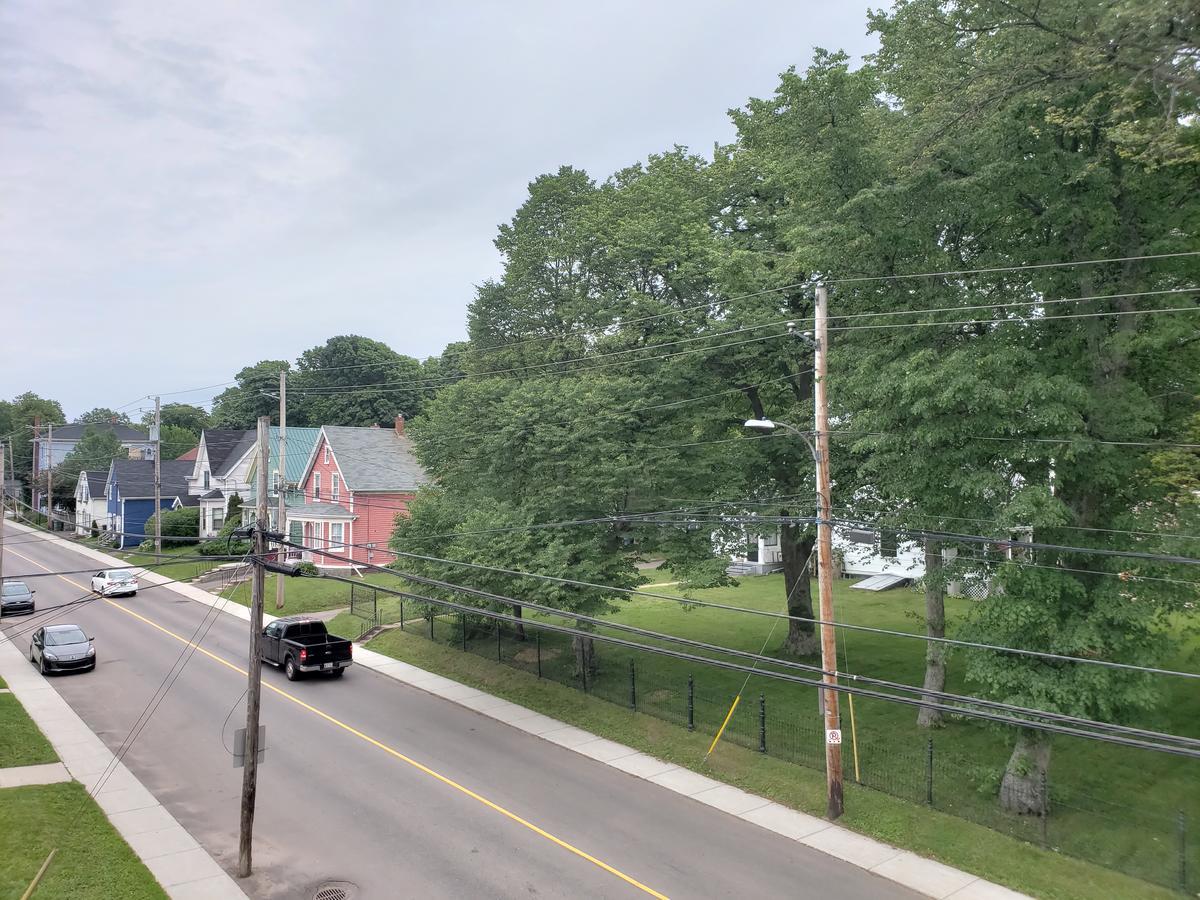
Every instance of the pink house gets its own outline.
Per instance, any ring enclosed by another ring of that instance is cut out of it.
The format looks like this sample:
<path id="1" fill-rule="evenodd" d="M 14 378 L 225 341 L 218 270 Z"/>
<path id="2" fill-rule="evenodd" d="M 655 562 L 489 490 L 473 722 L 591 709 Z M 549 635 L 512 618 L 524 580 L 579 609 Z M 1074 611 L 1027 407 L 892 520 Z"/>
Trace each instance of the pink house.
<path id="1" fill-rule="evenodd" d="M 406 515 L 408 507 L 418 488 L 429 480 L 416 458 L 410 439 L 404 434 L 404 418 L 396 417 L 394 429 L 325 426 L 321 430 L 298 486 L 303 496 L 302 504 L 287 509 L 289 540 L 305 545 L 303 558 L 323 568 L 348 568 L 357 563 L 388 564 L 396 558 L 387 548 L 397 515 Z"/>

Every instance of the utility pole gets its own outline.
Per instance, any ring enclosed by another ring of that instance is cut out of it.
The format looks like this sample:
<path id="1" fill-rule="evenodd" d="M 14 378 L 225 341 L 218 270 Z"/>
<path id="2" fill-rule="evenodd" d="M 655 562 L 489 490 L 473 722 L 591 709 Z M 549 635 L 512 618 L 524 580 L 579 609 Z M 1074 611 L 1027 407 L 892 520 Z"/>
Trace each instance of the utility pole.
<path id="1" fill-rule="evenodd" d="M 252 873 L 252 837 L 256 798 L 261 688 L 261 644 L 265 579 L 264 559 L 267 546 L 266 534 L 269 529 L 268 497 L 269 435 L 269 417 L 260 417 L 257 422 L 258 458 L 256 523 L 253 537 L 254 545 L 254 556 L 251 601 L 251 633 L 248 666 L 247 713 L 245 743 L 245 756 L 241 802 L 238 876 L 244 878 Z"/>
<path id="2" fill-rule="evenodd" d="M 821 642 L 823 679 L 827 686 L 837 685 L 837 659 L 833 607 L 832 511 L 829 457 L 830 449 L 828 403 L 826 380 L 828 364 L 828 296 L 826 287 L 822 285 L 816 287 L 814 376 L 816 473 L 818 504 L 818 580 L 821 627 Z M 840 721 L 838 691 L 825 688 L 824 709 L 826 740 L 827 796 L 827 817 L 834 820 L 844 812 Z"/>
<path id="3" fill-rule="evenodd" d="M 33 425 L 33 436 L 31 457 L 30 499 L 30 511 L 36 514 L 38 510 L 38 504 L 36 496 L 38 485 L 37 475 L 39 466 L 40 446 L 39 442 L 41 416 L 35 414 Z"/>
<path id="4" fill-rule="evenodd" d="M 48 441 L 49 447 L 48 451 L 47 480 L 47 521 L 48 529 L 53 533 L 53 467 L 53 423 L 48 424 Z"/>
<path id="5" fill-rule="evenodd" d="M 161 505 L 161 411 L 160 398 L 156 396 L 155 401 L 155 415 L 153 433 L 151 437 L 154 443 L 154 475 L 155 497 L 155 511 L 154 515 L 155 527 L 154 542 L 156 556 L 161 558 L 162 548 L 161 519 L 162 510 Z"/>
<path id="6" fill-rule="evenodd" d="M 280 370 L 279 402 L 279 460 L 278 464 L 280 475 L 277 505 L 277 524 L 276 531 L 286 534 L 286 503 L 285 499 L 287 482 L 286 475 L 286 370 Z M 285 579 L 281 573 L 277 573 L 275 608 L 279 610 L 285 606 Z M 279 550 L 281 558 L 286 549 L 280 543 Z M 279 562 L 284 562 L 280 557 Z"/>
<path id="7" fill-rule="evenodd" d="M 6 522 L 5 516 L 5 512 L 7 504 L 7 483 L 5 480 L 5 471 L 4 467 L 6 446 L 0 442 L 0 582 L 3 578 L 3 564 L 4 534 Z"/>

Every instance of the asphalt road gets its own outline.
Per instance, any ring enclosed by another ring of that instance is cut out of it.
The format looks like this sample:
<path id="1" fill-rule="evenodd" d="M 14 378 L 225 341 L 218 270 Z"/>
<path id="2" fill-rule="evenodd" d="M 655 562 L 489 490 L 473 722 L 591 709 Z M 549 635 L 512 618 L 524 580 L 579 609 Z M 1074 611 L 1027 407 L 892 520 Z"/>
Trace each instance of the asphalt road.
<path id="1" fill-rule="evenodd" d="M 353 667 L 342 680 L 311 679 L 289 684 L 280 672 L 265 666 L 263 701 L 268 750 L 259 771 L 254 874 L 243 886 L 253 898 L 308 898 L 326 880 L 358 884 L 361 898 L 506 897 L 647 897 L 637 882 L 664 897 L 767 897 L 836 900 L 918 896 L 902 887 L 724 813 L 362 668 Z M 232 731 L 244 723 L 244 669 L 249 640 L 246 623 L 190 600 L 166 587 L 152 587 L 131 598 L 92 601 L 64 611 L 53 620 L 78 623 L 95 638 L 99 663 L 94 673 L 51 677 L 51 684 L 117 754 L 148 704 L 161 697 L 145 727 L 125 751 L 124 762 L 228 872 L 236 870 L 241 769 L 232 766 Z M 81 575 L 32 577 L 40 617 L 6 618 L 0 626 L 27 652 L 29 631 L 48 620 L 40 613 L 85 595 L 93 562 L 73 550 L 6 528 L 5 576 L 85 569 Z M 475 798 L 444 783 L 431 772 L 471 789 Z M 485 802 L 498 805 L 540 830 L 524 825 Z M 166 631 L 201 644 L 198 653 Z M 164 696 L 159 688 L 174 669 L 177 674 Z"/>

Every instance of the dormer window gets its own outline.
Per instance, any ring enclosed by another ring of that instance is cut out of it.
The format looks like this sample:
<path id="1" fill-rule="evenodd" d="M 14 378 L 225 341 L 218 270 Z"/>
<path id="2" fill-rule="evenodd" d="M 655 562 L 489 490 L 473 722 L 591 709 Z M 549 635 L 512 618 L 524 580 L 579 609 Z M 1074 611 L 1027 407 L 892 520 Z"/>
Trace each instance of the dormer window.
<path id="1" fill-rule="evenodd" d="M 323 448 L 323 461 L 327 466 L 330 462 L 330 452 L 328 444 L 326 443 Z"/>
<path id="2" fill-rule="evenodd" d="M 210 487 L 210 473 L 206 469 L 203 473 L 203 488 L 207 491 Z"/>

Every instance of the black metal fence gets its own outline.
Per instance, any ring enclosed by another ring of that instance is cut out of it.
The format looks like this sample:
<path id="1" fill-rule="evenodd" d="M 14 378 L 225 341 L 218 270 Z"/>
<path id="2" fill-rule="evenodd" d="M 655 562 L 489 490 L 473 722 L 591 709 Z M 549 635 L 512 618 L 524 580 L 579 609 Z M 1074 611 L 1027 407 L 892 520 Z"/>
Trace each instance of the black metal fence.
<path id="1" fill-rule="evenodd" d="M 853 735 L 843 744 L 846 778 L 862 786 L 962 818 L 1056 852 L 1093 862 L 1152 883 L 1184 891 L 1200 882 L 1200 845 L 1189 832 L 1190 824 L 1184 810 L 1133 809 L 1078 790 L 1073 783 L 1041 780 L 1042 814 L 1020 815 L 1004 812 L 997 803 L 998 768 L 940 746 L 937 733 L 914 741 L 908 736 L 884 740 Z M 351 586 L 351 612 L 363 619 L 363 631 L 391 626 L 582 691 L 610 703 L 708 735 L 715 735 L 729 712 L 734 696 L 715 672 L 697 664 L 697 671 L 683 672 L 678 661 L 623 647 L 603 649 L 597 668 L 579 664 L 571 636 L 542 629 L 536 617 L 519 624 L 492 619 L 487 611 L 468 614 L 429 604 L 397 592 L 356 584 Z M 796 715 L 795 705 L 772 704 L 770 694 L 779 684 L 757 675 L 751 677 L 721 736 L 723 741 L 790 763 L 824 771 L 824 727 L 813 694 L 812 715 Z"/>

